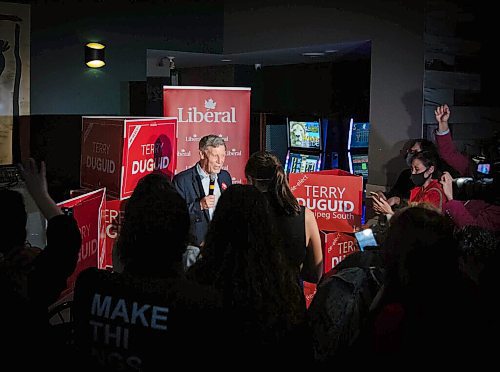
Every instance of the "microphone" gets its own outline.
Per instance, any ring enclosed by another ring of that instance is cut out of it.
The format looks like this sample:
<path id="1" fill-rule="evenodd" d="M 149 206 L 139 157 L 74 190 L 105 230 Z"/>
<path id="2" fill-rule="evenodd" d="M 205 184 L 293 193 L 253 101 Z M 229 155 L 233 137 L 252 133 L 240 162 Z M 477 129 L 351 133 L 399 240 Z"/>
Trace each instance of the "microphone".
<path id="1" fill-rule="evenodd" d="M 212 195 L 214 194 L 215 186 L 215 182 L 216 176 L 215 174 L 211 174 L 209 175 L 210 179 L 209 188 L 209 194 L 207 195 Z"/>

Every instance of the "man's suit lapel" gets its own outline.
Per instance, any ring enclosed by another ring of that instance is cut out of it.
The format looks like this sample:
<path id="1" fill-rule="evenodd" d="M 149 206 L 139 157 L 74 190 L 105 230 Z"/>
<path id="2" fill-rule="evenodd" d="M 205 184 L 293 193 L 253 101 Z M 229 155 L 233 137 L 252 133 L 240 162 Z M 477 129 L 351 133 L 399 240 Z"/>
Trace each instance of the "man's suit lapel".
<path id="1" fill-rule="evenodd" d="M 196 169 L 195 167 L 193 170 L 193 186 L 195 191 L 197 195 L 196 195 L 198 200 L 204 197 L 205 193 L 203 189 L 203 184 L 202 186 L 201 178 Z M 204 209 L 203 212 L 207 221 L 209 221 L 209 214 L 208 210 Z"/>

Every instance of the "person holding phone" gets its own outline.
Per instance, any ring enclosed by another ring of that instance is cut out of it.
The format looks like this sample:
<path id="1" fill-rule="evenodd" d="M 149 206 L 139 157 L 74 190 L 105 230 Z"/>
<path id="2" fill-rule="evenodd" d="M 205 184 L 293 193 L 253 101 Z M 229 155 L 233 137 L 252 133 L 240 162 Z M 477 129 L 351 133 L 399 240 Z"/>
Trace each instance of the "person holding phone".
<path id="1" fill-rule="evenodd" d="M 430 204 L 441 211 L 443 204 L 447 199 L 442 186 L 439 181 L 442 174 L 438 167 L 438 162 L 436 154 L 429 152 L 421 152 L 413 156 L 411 172 L 411 180 L 415 187 L 410 190 L 409 203 L 426 203 Z M 392 208 L 387 201 L 382 198 L 373 198 L 373 208 L 377 214 L 384 214 L 391 217 L 394 213 Z"/>
<path id="2" fill-rule="evenodd" d="M 386 200 L 389 205 L 392 206 L 401 204 L 403 200 L 408 200 L 410 196 L 410 192 L 414 185 L 411 179 L 412 167 L 412 160 L 415 155 L 424 151 L 434 153 L 438 164 L 438 168 L 447 171 L 453 175 L 458 175 L 455 170 L 444 161 L 439 158 L 438 151 L 434 143 L 428 140 L 420 138 L 409 140 L 403 147 L 401 153 L 405 160 L 409 168 L 402 170 L 395 183 L 388 192 L 377 191 L 377 194 L 381 199 Z"/>

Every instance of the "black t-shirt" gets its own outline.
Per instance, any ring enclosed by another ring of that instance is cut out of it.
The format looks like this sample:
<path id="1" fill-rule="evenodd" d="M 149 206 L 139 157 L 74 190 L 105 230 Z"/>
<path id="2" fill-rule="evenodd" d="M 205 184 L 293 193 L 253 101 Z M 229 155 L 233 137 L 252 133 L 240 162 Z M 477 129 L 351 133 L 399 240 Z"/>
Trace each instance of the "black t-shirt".
<path id="1" fill-rule="evenodd" d="M 220 345 L 213 341 L 214 335 L 223 335 L 222 302 L 217 292 L 181 277 L 171 278 L 151 278 L 137 277 L 127 274 L 118 274 L 92 268 L 81 273 L 76 284 L 74 306 L 75 334 L 75 345 L 83 360 L 90 364 L 95 364 L 108 370 L 137 370 L 150 371 L 162 366 L 166 367 L 180 363 L 184 365 L 191 365 L 197 360 L 207 363 L 215 362 Z"/>

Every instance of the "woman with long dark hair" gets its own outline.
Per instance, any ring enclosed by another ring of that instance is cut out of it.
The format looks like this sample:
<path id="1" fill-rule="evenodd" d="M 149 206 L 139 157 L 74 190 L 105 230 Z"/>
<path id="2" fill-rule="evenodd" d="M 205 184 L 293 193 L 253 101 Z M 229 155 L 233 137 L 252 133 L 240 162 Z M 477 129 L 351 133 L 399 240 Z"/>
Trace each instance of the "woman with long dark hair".
<path id="1" fill-rule="evenodd" d="M 314 215 L 312 211 L 300 205 L 290 189 L 285 172 L 278 158 L 270 152 L 262 151 L 251 155 L 245 167 L 245 173 L 249 183 L 256 186 L 259 190 L 265 194 L 270 204 L 274 219 L 285 243 L 285 250 L 291 264 L 299 270 L 302 279 L 316 284 L 321 278 L 323 267 L 323 258 L 319 230 Z"/>
<path id="2" fill-rule="evenodd" d="M 303 356 L 306 346 L 302 331 L 304 326 L 305 308 L 304 298 L 294 272 L 286 261 L 265 197 L 259 190 L 250 185 L 232 185 L 221 195 L 207 234 L 206 241 L 199 260 L 188 271 L 188 276 L 201 284 L 213 286 L 222 292 L 227 317 L 236 349 L 232 352 L 249 354 L 256 358 L 291 359 Z M 296 355 L 299 348 L 302 352 Z"/>

